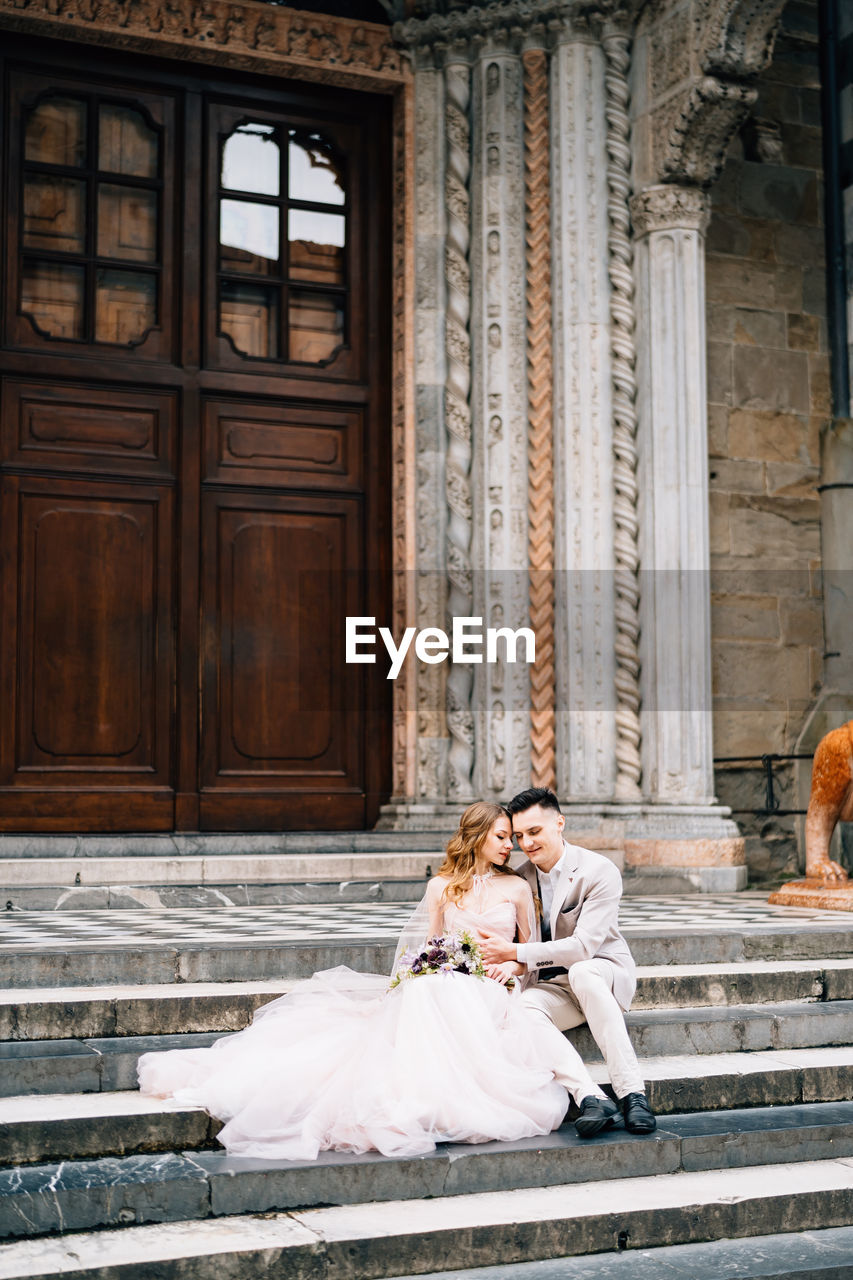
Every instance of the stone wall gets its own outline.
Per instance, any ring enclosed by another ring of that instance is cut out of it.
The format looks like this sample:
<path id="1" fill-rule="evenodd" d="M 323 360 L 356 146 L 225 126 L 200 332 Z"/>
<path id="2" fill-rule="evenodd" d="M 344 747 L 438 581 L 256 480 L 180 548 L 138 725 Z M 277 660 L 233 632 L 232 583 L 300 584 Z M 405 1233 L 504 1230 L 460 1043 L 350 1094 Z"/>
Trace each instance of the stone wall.
<path id="1" fill-rule="evenodd" d="M 722 176 L 712 190 L 713 211 L 707 243 L 708 358 L 714 708 L 714 746 L 717 796 L 732 808 L 746 836 L 751 879 L 777 879 L 797 870 L 794 816 L 753 813 L 765 805 L 765 775 L 760 763 L 722 764 L 718 758 L 791 753 L 822 679 L 823 628 L 820 589 L 820 510 L 818 492 L 820 430 L 831 414 L 825 297 L 825 258 L 821 180 L 821 133 L 816 4 L 796 2 L 785 10 L 772 64 L 761 76 L 755 111 L 731 147 Z M 795 807 L 792 763 L 775 768 L 782 809 Z"/>

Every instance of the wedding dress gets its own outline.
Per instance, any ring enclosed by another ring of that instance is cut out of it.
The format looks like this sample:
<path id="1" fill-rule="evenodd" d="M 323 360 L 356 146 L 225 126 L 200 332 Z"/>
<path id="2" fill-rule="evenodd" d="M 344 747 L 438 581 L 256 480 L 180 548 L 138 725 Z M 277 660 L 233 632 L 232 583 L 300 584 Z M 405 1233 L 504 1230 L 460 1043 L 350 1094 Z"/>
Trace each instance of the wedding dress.
<path id="1" fill-rule="evenodd" d="M 386 976 L 356 972 L 343 966 L 318 973 L 259 1010 L 248 1028 L 202 1049 L 148 1053 L 139 1058 L 140 1091 L 203 1107 L 226 1122 L 218 1137 L 230 1155 L 297 1160 L 313 1159 L 321 1149 L 409 1156 L 432 1151 L 436 1143 L 518 1139 L 546 1134 L 561 1124 L 569 1098 L 549 1067 L 548 1028 L 524 1006 L 519 993 L 496 982 L 454 972 L 408 978 L 391 990 Z M 445 932 L 487 930 L 511 941 L 517 929 L 514 902 L 500 899 L 500 876 L 472 909 L 446 904 L 442 921 Z M 423 910 L 411 919 L 423 926 Z"/>

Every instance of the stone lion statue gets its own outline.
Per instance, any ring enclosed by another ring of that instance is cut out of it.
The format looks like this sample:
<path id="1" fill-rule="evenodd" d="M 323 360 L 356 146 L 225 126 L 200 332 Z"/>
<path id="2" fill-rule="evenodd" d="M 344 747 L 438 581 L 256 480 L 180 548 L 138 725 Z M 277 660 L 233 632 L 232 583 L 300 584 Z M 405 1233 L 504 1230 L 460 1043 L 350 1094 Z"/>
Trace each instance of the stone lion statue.
<path id="1" fill-rule="evenodd" d="M 853 821 L 853 719 L 829 732 L 820 740 L 814 755 L 810 797 L 805 824 L 806 858 L 806 877 L 831 885 L 848 881 L 848 876 L 843 868 L 829 857 L 830 840 L 838 821 Z"/>

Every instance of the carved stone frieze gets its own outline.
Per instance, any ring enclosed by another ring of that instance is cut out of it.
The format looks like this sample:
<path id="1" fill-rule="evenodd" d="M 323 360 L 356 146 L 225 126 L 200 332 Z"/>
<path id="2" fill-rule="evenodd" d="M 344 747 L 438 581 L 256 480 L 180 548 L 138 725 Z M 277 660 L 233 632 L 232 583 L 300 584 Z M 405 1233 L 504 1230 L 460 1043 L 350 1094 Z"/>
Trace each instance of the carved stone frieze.
<path id="1" fill-rule="evenodd" d="M 589 30 L 586 11 L 593 8 L 582 0 L 499 0 L 492 2 L 438 12 L 396 23 L 392 30 L 394 39 L 414 53 L 439 58 L 449 45 L 481 44 L 485 40 L 502 43 L 506 50 L 519 53 L 532 38 L 541 41 L 554 29 L 574 25 L 580 30 Z"/>
<path id="2" fill-rule="evenodd" d="M 709 195 L 700 189 L 666 184 L 661 184 L 646 189 L 632 198 L 630 202 L 631 217 L 636 237 L 641 237 L 651 232 L 676 228 L 697 231 L 704 234 L 710 220 L 711 204 Z"/>
<path id="3" fill-rule="evenodd" d="M 526 419 L 525 340 L 524 295 L 518 284 L 524 275 L 523 76 L 520 56 L 487 42 L 480 45 L 472 69 L 472 231 L 471 254 L 472 306 L 472 410 L 474 437 L 472 484 L 474 507 L 472 551 L 475 568 L 474 613 L 493 627 L 525 625 L 527 608 L 526 488 L 526 442 L 516 430 Z M 507 663 L 500 649 L 497 661 L 474 668 L 474 700 L 476 732 L 475 793 L 499 799 L 529 772 L 529 683 L 526 663 Z"/>
<path id="4" fill-rule="evenodd" d="M 159 50 L 185 59 L 222 62 L 227 53 L 228 64 L 244 68 L 270 66 L 301 78 L 354 86 L 375 87 L 397 83 L 408 74 L 408 66 L 393 44 L 388 27 L 316 14 L 250 0 L 0 0 L 0 27 L 68 37 L 101 45 L 151 52 Z"/>

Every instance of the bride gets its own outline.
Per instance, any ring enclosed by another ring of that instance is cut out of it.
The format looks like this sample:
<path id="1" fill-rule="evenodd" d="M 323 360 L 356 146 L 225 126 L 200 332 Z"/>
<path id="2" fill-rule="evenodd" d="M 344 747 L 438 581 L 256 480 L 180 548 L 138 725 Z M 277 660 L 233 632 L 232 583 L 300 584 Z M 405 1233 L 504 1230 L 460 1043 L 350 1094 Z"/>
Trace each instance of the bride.
<path id="1" fill-rule="evenodd" d="M 568 1103 L 566 1088 L 555 1079 L 555 1057 L 567 1052 L 563 1035 L 525 1008 L 518 993 L 522 965 L 508 963 L 488 968 L 486 979 L 454 971 L 406 978 L 390 989 L 388 978 L 340 967 L 321 972 L 259 1010 L 249 1028 L 205 1048 L 144 1054 L 138 1063 L 141 1092 L 201 1106 L 226 1122 L 218 1137 L 230 1155 L 299 1160 L 313 1159 L 321 1149 L 403 1156 L 430 1152 L 437 1143 L 519 1139 L 548 1133 L 563 1121 Z M 426 939 L 465 930 L 477 941 L 487 932 L 525 943 L 534 928 L 534 905 L 530 887 L 506 865 L 512 849 L 511 823 L 502 807 L 488 802 L 475 802 L 465 810 L 442 865 L 400 938 L 394 972 L 410 947 L 420 951 Z"/>

